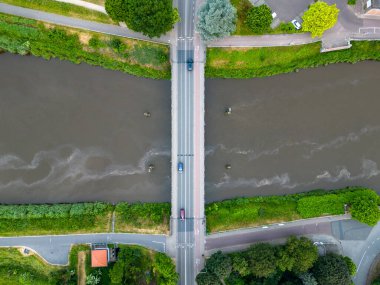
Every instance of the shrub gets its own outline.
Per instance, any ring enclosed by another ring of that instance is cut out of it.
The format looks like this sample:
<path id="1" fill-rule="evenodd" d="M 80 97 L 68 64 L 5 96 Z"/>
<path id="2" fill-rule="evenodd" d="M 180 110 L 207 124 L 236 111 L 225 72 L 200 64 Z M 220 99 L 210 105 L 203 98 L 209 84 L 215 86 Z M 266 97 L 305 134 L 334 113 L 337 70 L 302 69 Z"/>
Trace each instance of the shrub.
<path id="1" fill-rule="evenodd" d="M 251 30 L 256 33 L 264 33 L 270 30 L 270 26 L 272 22 L 272 13 L 270 8 L 266 5 L 261 5 L 259 6 L 255 6 L 251 8 L 248 12 L 246 20 L 246 23 Z"/>
<path id="2" fill-rule="evenodd" d="M 98 36 L 92 36 L 90 40 L 89 41 L 89 46 L 94 49 L 97 49 L 104 46 L 103 42 L 100 40 Z"/>
<path id="3" fill-rule="evenodd" d="M 354 200 L 351 205 L 351 209 L 352 217 L 363 223 L 373 226 L 376 225 L 380 218 L 380 211 L 378 207 L 377 199 L 375 200 L 370 197 L 366 196 L 362 197 L 359 197 Z"/>
<path id="4" fill-rule="evenodd" d="M 356 273 L 357 268 L 355 263 L 354 263 L 350 257 L 346 256 L 343 257 L 345 262 L 347 266 L 351 276 L 354 276 Z"/>
<path id="5" fill-rule="evenodd" d="M 356 5 L 356 0 L 348 0 L 347 4 L 348 2 L 348 5 Z"/>

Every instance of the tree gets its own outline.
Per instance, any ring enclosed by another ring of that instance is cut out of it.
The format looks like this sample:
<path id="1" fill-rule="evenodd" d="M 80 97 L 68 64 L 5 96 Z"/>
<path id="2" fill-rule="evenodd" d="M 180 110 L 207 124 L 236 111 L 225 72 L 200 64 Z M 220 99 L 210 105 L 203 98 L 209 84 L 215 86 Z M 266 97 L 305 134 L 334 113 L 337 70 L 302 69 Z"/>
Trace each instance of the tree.
<path id="1" fill-rule="evenodd" d="M 206 262 L 206 266 L 205 267 L 207 272 L 209 272 L 215 274 L 219 279 L 223 280 L 229 276 L 232 270 L 232 266 L 230 257 L 228 255 L 224 254 L 220 251 L 219 251 L 210 256 L 212 257 L 210 257 Z"/>
<path id="2" fill-rule="evenodd" d="M 251 271 L 255 276 L 260 277 L 268 277 L 276 272 L 276 251 L 275 247 L 274 247 L 269 244 L 264 243 L 260 243 L 255 245 L 251 246 L 248 252 L 248 257 L 251 267 Z"/>
<path id="3" fill-rule="evenodd" d="M 378 204 L 378 198 L 376 192 L 373 196 L 371 195 L 363 195 L 354 199 L 351 205 L 351 213 L 353 218 L 363 223 L 365 223 L 371 226 L 372 226 L 376 225 L 379 220 L 380 216 L 380 211 L 377 204 Z"/>
<path id="4" fill-rule="evenodd" d="M 198 274 L 196 278 L 196 281 L 198 285 L 220 285 L 222 284 L 218 278 L 218 277 L 211 273 L 205 272 L 207 273 L 202 273 L 202 272 Z"/>
<path id="5" fill-rule="evenodd" d="M 343 257 L 349 271 L 351 276 L 354 276 L 356 273 L 357 268 L 355 263 L 354 263 L 350 257 L 346 256 Z"/>
<path id="6" fill-rule="evenodd" d="M 316 280 L 312 274 L 308 272 L 304 273 L 302 273 L 299 277 L 301 280 L 303 284 L 304 285 L 318 285 L 318 284 Z"/>
<path id="7" fill-rule="evenodd" d="M 308 271 L 314 264 L 318 257 L 318 252 L 317 247 L 313 245 L 312 241 L 304 237 L 298 238 L 292 235 L 287 241 L 285 245 L 279 252 L 279 257 L 278 264 L 279 268 L 283 271 L 289 270 L 294 272 L 298 274 Z"/>
<path id="8" fill-rule="evenodd" d="M 176 273 L 176 271 L 175 266 L 172 261 L 169 257 L 162 253 L 156 253 L 154 257 L 153 270 L 153 271 L 156 275 L 158 285 L 162 284 L 163 285 L 176 285 L 178 281 L 178 273 Z"/>
<path id="9" fill-rule="evenodd" d="M 148 263 L 140 248 L 129 248 L 120 248 L 117 261 L 112 268 L 109 273 L 110 278 L 113 284 L 137 284 L 138 280 L 142 278 L 147 270 L 147 265 Z"/>
<path id="10" fill-rule="evenodd" d="M 105 9 L 107 13 L 113 20 L 118 21 L 123 21 L 127 18 L 128 14 L 127 3 L 126 5 L 126 0 L 106 0 L 105 3 Z"/>
<path id="11" fill-rule="evenodd" d="M 318 2 L 311 4 L 309 8 L 302 17 L 303 21 L 303 31 L 311 32 L 311 37 L 321 37 L 325 31 L 331 28 L 336 24 L 338 17 L 339 10 L 336 6 L 336 4 L 330 5 L 322 1 L 318 1 Z"/>
<path id="12" fill-rule="evenodd" d="M 259 6 L 255 6 L 251 8 L 250 9 L 247 14 L 246 23 L 250 29 L 254 32 L 259 33 L 263 33 L 268 31 L 272 22 L 272 13 L 270 8 L 266 5 L 261 5 Z"/>
<path id="13" fill-rule="evenodd" d="M 248 261 L 247 261 L 243 255 L 239 253 L 237 254 L 233 254 L 232 257 L 232 265 L 233 271 L 237 272 L 241 276 L 246 276 L 250 274 L 250 270 Z"/>
<path id="14" fill-rule="evenodd" d="M 312 269 L 312 272 L 319 285 L 320 284 L 327 285 L 351 285 L 351 279 L 349 271 L 347 265 L 342 256 L 334 254 L 326 254 L 328 255 L 319 257 Z"/>
<path id="15" fill-rule="evenodd" d="M 204 41 L 211 41 L 220 38 L 228 36 L 236 30 L 236 21 L 237 13 L 235 8 L 231 4 L 229 0 L 206 0 L 206 2 L 202 5 L 198 11 L 198 20 L 196 28 L 199 33 Z"/>
<path id="16" fill-rule="evenodd" d="M 135 31 L 140 32 L 149 37 L 158 37 L 171 29 L 175 23 L 175 22 L 179 20 L 179 15 L 177 10 L 172 8 L 172 1 L 168 0 L 106 0 L 105 6 L 107 12 L 114 21 L 124 21 L 130 29 Z"/>

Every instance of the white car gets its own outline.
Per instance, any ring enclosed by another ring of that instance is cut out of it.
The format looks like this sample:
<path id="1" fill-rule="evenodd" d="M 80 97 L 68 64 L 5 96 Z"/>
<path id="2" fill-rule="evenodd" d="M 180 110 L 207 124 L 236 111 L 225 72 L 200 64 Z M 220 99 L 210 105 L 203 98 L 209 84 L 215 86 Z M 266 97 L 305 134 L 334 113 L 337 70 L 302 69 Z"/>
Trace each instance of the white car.
<path id="1" fill-rule="evenodd" d="M 300 30 L 302 26 L 301 25 L 296 19 L 292 20 L 291 22 L 295 28 L 296 30 Z"/>

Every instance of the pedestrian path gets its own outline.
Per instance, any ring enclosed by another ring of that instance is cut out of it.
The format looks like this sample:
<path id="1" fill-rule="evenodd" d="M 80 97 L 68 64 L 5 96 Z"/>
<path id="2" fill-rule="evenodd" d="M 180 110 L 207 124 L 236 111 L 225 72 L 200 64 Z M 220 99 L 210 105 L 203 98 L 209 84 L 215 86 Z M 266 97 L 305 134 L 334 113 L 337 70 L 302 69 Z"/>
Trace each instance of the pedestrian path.
<path id="1" fill-rule="evenodd" d="M 57 0 L 55 1 L 67 3 L 83 7 L 100 12 L 107 14 L 104 7 L 100 5 L 95 4 L 88 2 L 80 0 Z"/>

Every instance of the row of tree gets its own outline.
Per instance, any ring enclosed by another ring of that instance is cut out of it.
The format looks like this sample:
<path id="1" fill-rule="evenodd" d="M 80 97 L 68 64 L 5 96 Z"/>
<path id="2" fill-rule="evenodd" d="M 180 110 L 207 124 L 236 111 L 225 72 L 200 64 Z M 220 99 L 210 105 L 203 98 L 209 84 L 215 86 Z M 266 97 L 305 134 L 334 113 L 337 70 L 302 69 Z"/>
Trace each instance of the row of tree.
<path id="1" fill-rule="evenodd" d="M 316 284 L 331 285 L 351 285 L 351 275 L 355 273 L 356 269 L 355 265 L 348 257 L 344 257 L 334 254 L 328 254 L 324 256 L 318 256 L 317 248 L 312 241 L 304 237 L 298 238 L 290 236 L 285 245 L 274 246 L 267 243 L 261 243 L 251 246 L 248 250 L 241 252 L 229 254 L 224 254 L 220 251 L 212 255 L 206 262 L 205 268 L 198 275 L 196 278 L 198 285 L 215 285 L 224 284 L 229 285 L 258 284 L 287 284 L 312 285 Z"/>
<path id="2" fill-rule="evenodd" d="M 180 21 L 178 10 L 172 7 L 172 0 L 106 0 L 105 5 L 106 12 L 114 20 L 120 22 L 125 22 L 131 30 L 142 33 L 150 37 L 158 37 L 172 29 L 175 23 Z M 204 41 L 210 41 L 230 35 L 236 31 L 237 12 L 229 0 L 206 0 L 204 4 L 199 8 L 198 14 L 197 29 Z M 309 10 L 304 13 L 303 18 L 303 31 L 307 32 L 311 32 L 312 37 L 323 35 L 324 31 L 334 26 L 337 20 L 339 11 L 335 5 L 329 5 L 322 0 L 310 5 Z M 264 5 L 256 7 L 251 7 L 247 14 L 246 22 L 253 32 L 262 33 L 268 31 L 272 20 L 271 11 L 268 6 Z"/>

